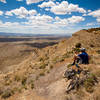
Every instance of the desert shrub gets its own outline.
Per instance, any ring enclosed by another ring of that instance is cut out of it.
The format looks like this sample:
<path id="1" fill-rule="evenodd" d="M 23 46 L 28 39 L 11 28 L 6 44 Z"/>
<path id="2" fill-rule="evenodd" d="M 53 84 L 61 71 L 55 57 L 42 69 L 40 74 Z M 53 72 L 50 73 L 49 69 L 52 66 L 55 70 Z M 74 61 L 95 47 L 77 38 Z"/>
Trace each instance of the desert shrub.
<path id="1" fill-rule="evenodd" d="M 81 48 L 81 43 L 78 43 L 74 46 L 77 48 Z"/>
<path id="2" fill-rule="evenodd" d="M 89 56 L 89 62 L 90 64 L 94 64 L 95 62 L 95 61 L 93 56 Z"/>
<path id="3" fill-rule="evenodd" d="M 69 64 L 68 63 L 67 68 L 69 68 L 73 65 L 71 64 Z"/>
<path id="4" fill-rule="evenodd" d="M 5 99 L 8 98 L 14 94 L 15 93 L 11 90 L 5 90 L 2 95 L 1 97 Z"/>
<path id="5" fill-rule="evenodd" d="M 34 87 L 34 82 L 35 81 L 31 80 L 30 79 L 29 84 L 32 90 Z"/>
<path id="6" fill-rule="evenodd" d="M 11 80 L 7 80 L 6 82 L 5 80 L 5 84 L 6 86 L 11 84 L 13 82 Z"/>
<path id="7" fill-rule="evenodd" d="M 3 91 L 0 87 L 0 96 L 3 92 Z"/>
<path id="8" fill-rule="evenodd" d="M 39 61 L 44 61 L 43 57 L 41 57 L 40 56 Z"/>
<path id="9" fill-rule="evenodd" d="M 27 90 L 27 86 L 25 85 L 22 86 L 23 89 Z"/>
<path id="10" fill-rule="evenodd" d="M 99 77 L 100 77 L 100 70 L 97 70 L 96 72 L 96 76 Z"/>
<path id="11" fill-rule="evenodd" d="M 40 79 L 39 78 L 39 76 L 36 76 L 36 80 Z"/>
<path id="12" fill-rule="evenodd" d="M 48 71 L 47 69 L 47 73 L 50 73 L 49 69 Z"/>
<path id="13" fill-rule="evenodd" d="M 54 66 L 52 65 L 50 65 L 50 69 L 53 69 Z"/>
<path id="14" fill-rule="evenodd" d="M 73 48 L 73 51 L 76 52 L 80 52 L 80 48 Z"/>
<path id="15" fill-rule="evenodd" d="M 92 93 L 94 91 L 93 86 L 94 86 L 96 81 L 97 81 L 96 76 L 94 74 L 90 74 L 88 78 L 86 79 L 84 83 L 84 88 L 85 86 L 86 91 Z"/>
<path id="16" fill-rule="evenodd" d="M 22 92 L 22 88 L 18 88 L 18 92 L 21 93 Z"/>
<path id="17" fill-rule="evenodd" d="M 64 58 L 62 56 L 60 59 L 59 57 L 59 62 L 63 62 L 64 60 Z"/>
<path id="18" fill-rule="evenodd" d="M 65 58 L 69 58 L 70 56 L 68 52 L 64 54 L 63 56 L 64 60 Z"/>
<path id="19" fill-rule="evenodd" d="M 42 63 L 39 68 L 40 69 L 45 69 L 48 64 Z"/>
<path id="20" fill-rule="evenodd" d="M 46 54 L 44 57 L 40 57 L 39 60 L 40 61 L 44 61 L 49 59 L 49 58 Z"/>
<path id="21" fill-rule="evenodd" d="M 95 46 L 93 44 L 89 44 L 91 45 L 89 46 L 93 48 Z"/>
<path id="22" fill-rule="evenodd" d="M 60 57 L 56 57 L 53 59 L 53 63 L 57 63 L 58 62 L 58 58 Z"/>
<path id="23" fill-rule="evenodd" d="M 45 76 L 45 72 L 44 71 L 39 74 L 41 76 Z"/>
<path id="24" fill-rule="evenodd" d="M 15 75 L 14 80 L 18 82 L 19 81 L 21 80 L 20 77 L 21 76 Z"/>
<path id="25" fill-rule="evenodd" d="M 100 54 L 100 50 L 97 50 L 97 53 Z"/>
<path id="26" fill-rule="evenodd" d="M 49 58 L 50 57 L 46 56 L 45 55 L 44 60 L 48 60 Z"/>
<path id="27" fill-rule="evenodd" d="M 21 82 L 23 86 L 24 85 L 25 85 L 27 81 L 27 77 L 23 77 Z"/>
<path id="28" fill-rule="evenodd" d="M 31 83 L 31 89 L 35 88 L 34 87 L 34 83 Z"/>

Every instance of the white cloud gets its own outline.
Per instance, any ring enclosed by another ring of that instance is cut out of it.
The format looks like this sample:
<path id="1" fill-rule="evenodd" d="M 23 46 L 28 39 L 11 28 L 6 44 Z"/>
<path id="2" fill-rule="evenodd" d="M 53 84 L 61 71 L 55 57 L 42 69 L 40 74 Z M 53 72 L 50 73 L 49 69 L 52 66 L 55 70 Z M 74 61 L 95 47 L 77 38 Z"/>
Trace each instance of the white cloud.
<path id="1" fill-rule="evenodd" d="M 68 26 L 73 25 L 80 22 L 85 20 L 86 19 L 80 16 L 71 16 L 73 17 L 62 19 L 58 18 L 60 17 L 55 17 L 56 22 L 53 23 L 60 25 L 61 27 L 61 25 L 64 26 Z"/>
<path id="2" fill-rule="evenodd" d="M 24 1 L 22 0 L 15 0 L 18 1 Z"/>
<path id="3" fill-rule="evenodd" d="M 87 16 L 87 14 L 83 14 L 82 16 Z"/>
<path id="4" fill-rule="evenodd" d="M 49 8 L 45 8 L 46 11 L 49 11 L 51 9 Z"/>
<path id="5" fill-rule="evenodd" d="M 26 18 L 27 16 L 31 16 L 37 14 L 36 10 L 29 10 L 29 11 L 25 8 L 24 7 L 20 7 L 20 8 L 9 11 L 6 12 L 5 15 L 12 16 L 13 14 L 19 17 L 20 18 Z"/>
<path id="6" fill-rule="evenodd" d="M 60 4 L 52 7 L 50 11 L 56 14 L 67 14 L 68 2 L 66 1 L 64 1 Z"/>
<path id="7" fill-rule="evenodd" d="M 99 10 L 95 10 L 95 11 L 89 13 L 88 15 L 91 16 L 96 17 L 97 22 L 100 22 L 100 8 Z"/>
<path id="8" fill-rule="evenodd" d="M 89 15 L 93 16 L 94 17 L 100 17 L 100 10 L 95 10 L 97 11 L 94 11 L 88 14 Z"/>
<path id="9" fill-rule="evenodd" d="M 44 2 L 40 5 L 38 6 L 42 8 L 47 7 L 51 7 L 50 11 L 54 13 L 55 14 L 61 15 L 60 14 L 62 15 L 69 14 L 71 14 L 73 12 L 86 13 L 86 10 L 82 8 L 81 8 L 77 5 L 72 4 L 68 4 L 68 2 L 67 1 L 63 1 L 60 3 L 55 3 L 52 1 L 47 1 L 49 2 Z"/>
<path id="10" fill-rule="evenodd" d="M 100 22 L 100 18 L 98 18 L 96 19 L 99 24 Z"/>
<path id="11" fill-rule="evenodd" d="M 71 16 L 73 17 L 66 19 L 70 22 L 68 23 L 78 23 L 85 20 L 86 19 L 80 16 Z"/>
<path id="12" fill-rule="evenodd" d="M 68 12 L 75 12 L 86 13 L 86 9 L 85 11 L 84 9 L 79 7 L 78 5 L 70 4 L 69 4 L 68 8 Z"/>
<path id="13" fill-rule="evenodd" d="M 84 21 L 84 18 L 80 16 L 73 16 L 70 18 L 66 18 L 62 19 L 58 17 L 53 18 L 53 17 L 46 15 L 42 15 L 38 14 L 38 15 L 27 17 L 27 20 L 29 21 L 23 22 L 12 22 L 14 23 L 10 22 L 6 22 L 4 23 L 0 21 L 0 31 L 3 30 L 7 31 L 5 32 L 10 32 L 12 29 L 12 32 L 28 33 L 41 34 L 53 34 L 58 33 L 56 34 L 63 33 L 61 34 L 66 33 L 68 33 L 66 32 L 70 33 L 75 31 L 77 29 L 75 28 L 74 30 L 75 22 L 76 24 L 82 21 Z M 71 25 L 71 29 L 70 27 Z"/>
<path id="14" fill-rule="evenodd" d="M 18 22 L 8 22 L 2 23 L 4 22 L 0 21 L 0 25 L 3 27 L 12 27 L 15 26 L 13 27 L 20 25 Z"/>
<path id="15" fill-rule="evenodd" d="M 8 16 L 13 16 L 12 12 L 10 11 L 8 11 L 4 14 Z"/>
<path id="16" fill-rule="evenodd" d="M 37 3 L 41 1 L 44 1 L 42 0 L 26 0 L 26 2 L 28 5 L 33 3 Z"/>
<path id="17" fill-rule="evenodd" d="M 6 3 L 6 0 L 0 0 L 1 2 Z"/>
<path id="18" fill-rule="evenodd" d="M 86 26 L 91 26 L 95 25 L 95 23 L 87 23 Z"/>
<path id="19" fill-rule="evenodd" d="M 89 14 L 91 11 L 92 10 L 88 10 Z"/>
<path id="20" fill-rule="evenodd" d="M 54 21 L 53 20 L 53 18 L 52 17 L 47 15 L 44 15 L 40 16 L 42 15 L 38 15 L 36 16 L 32 16 L 28 18 L 29 22 L 33 22 L 34 24 L 34 22 L 39 23 L 46 23 Z"/>
<path id="21" fill-rule="evenodd" d="M 3 11 L 0 11 L 0 15 L 3 15 Z"/>
<path id="22" fill-rule="evenodd" d="M 37 14 L 36 10 L 29 10 L 28 13 L 30 16 Z"/>
<path id="23" fill-rule="evenodd" d="M 55 3 L 52 1 L 48 1 L 50 2 L 44 2 L 40 5 L 37 5 L 42 8 L 46 7 L 50 7 L 55 6 Z"/>

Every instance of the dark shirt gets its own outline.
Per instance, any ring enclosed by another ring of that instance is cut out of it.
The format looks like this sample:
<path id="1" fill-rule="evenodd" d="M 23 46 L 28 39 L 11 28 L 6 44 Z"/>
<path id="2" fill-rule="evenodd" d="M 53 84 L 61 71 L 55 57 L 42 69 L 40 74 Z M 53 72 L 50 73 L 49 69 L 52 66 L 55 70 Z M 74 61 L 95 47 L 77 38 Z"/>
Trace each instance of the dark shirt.
<path id="1" fill-rule="evenodd" d="M 81 59 L 82 60 L 82 64 L 88 64 L 89 63 L 88 58 L 89 58 L 87 53 L 86 52 L 82 52 L 82 53 L 78 55 Z"/>

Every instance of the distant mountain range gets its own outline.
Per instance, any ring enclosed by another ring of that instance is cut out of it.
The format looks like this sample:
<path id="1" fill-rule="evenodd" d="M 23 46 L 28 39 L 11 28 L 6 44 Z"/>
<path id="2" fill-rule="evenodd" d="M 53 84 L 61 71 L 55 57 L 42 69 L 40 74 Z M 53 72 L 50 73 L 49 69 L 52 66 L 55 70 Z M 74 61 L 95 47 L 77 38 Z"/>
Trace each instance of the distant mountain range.
<path id="1" fill-rule="evenodd" d="M 26 33 L 28 34 L 22 33 L 10 33 L 0 32 L 0 36 L 6 36 L 4 37 L 15 36 L 19 36 L 17 37 L 21 36 L 24 37 L 22 36 L 27 37 L 31 37 L 32 36 L 36 37 L 43 36 L 59 36 L 66 37 L 70 37 L 70 35 L 62 34 L 64 35 L 56 34 L 30 34 Z"/>

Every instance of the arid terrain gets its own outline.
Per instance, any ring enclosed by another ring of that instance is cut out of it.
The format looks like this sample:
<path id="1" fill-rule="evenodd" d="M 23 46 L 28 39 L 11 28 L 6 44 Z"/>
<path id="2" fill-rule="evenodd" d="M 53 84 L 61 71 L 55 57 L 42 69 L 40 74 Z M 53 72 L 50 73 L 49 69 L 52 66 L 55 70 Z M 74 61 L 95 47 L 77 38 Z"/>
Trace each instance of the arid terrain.
<path id="1" fill-rule="evenodd" d="M 72 37 L 68 38 L 61 38 L 55 37 L 47 38 L 21 38 L 16 38 L 12 37 L 8 38 L 1 37 L 0 40 L 0 71 L 1 69 L 0 78 L 0 100 L 52 100 L 100 100 L 100 28 L 92 28 L 94 29 L 82 30 L 81 30 L 73 34 Z M 86 48 L 90 58 L 90 63 L 87 65 L 80 65 L 82 69 L 85 69 L 89 71 L 92 76 L 95 76 L 98 82 L 96 84 L 94 81 L 94 77 L 89 78 L 91 79 L 86 80 L 84 84 L 80 86 L 78 90 L 72 90 L 71 92 L 67 93 L 66 94 L 66 89 L 68 82 L 69 81 L 64 78 L 64 73 L 68 68 L 69 65 L 73 62 L 73 58 L 74 52 L 77 48 L 76 48 L 79 43 L 82 47 Z"/>
<path id="2" fill-rule="evenodd" d="M 41 49 L 47 47 L 47 46 L 51 46 L 58 43 L 63 37 L 62 38 L 58 37 L 0 37 L 0 71 L 1 71 L 5 72 L 14 68 L 13 66 L 15 65 L 17 67 L 16 65 L 20 63 L 24 60 L 28 58 L 32 53 L 37 51 L 37 49 Z"/>

